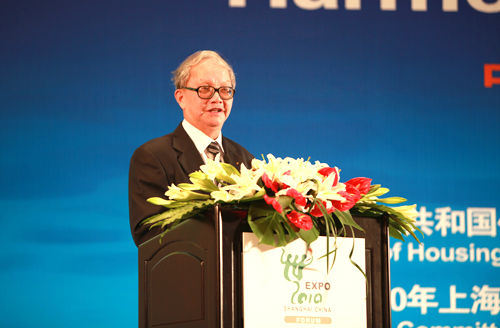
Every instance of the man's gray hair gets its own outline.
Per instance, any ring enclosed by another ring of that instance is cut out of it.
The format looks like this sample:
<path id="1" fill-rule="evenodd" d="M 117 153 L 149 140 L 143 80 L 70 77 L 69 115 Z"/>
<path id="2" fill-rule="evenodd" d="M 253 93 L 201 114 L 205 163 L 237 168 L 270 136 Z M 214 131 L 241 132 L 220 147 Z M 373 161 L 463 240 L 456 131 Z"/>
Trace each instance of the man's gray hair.
<path id="1" fill-rule="evenodd" d="M 191 55 L 183 61 L 180 65 L 176 70 L 172 72 L 173 75 L 172 80 L 176 88 L 179 89 L 186 86 L 186 84 L 190 76 L 190 71 L 191 67 L 195 66 L 205 61 L 212 61 L 227 69 L 229 74 L 232 85 L 230 86 L 234 88 L 236 84 L 235 75 L 233 70 L 230 64 L 221 57 L 217 52 L 213 51 L 203 50 L 204 51 L 199 51 Z"/>

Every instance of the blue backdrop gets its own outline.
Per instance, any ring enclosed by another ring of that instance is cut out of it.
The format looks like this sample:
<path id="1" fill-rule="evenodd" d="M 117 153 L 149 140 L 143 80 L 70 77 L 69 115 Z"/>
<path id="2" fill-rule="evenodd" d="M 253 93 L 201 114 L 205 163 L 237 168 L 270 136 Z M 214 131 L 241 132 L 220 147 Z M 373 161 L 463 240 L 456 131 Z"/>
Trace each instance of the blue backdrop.
<path id="1" fill-rule="evenodd" d="M 137 327 L 137 252 L 128 227 L 127 178 L 130 155 L 145 141 L 171 132 L 182 119 L 182 113 L 175 101 L 170 75 L 183 59 L 199 49 L 217 50 L 232 64 L 237 76 L 237 93 L 231 115 L 222 133 L 242 144 L 255 155 L 265 154 L 316 159 L 342 169 L 341 181 L 364 175 L 391 189 L 391 196 L 404 196 L 420 210 L 418 223 L 426 235 L 421 249 L 416 242 L 392 243 L 393 327 L 469 326 L 475 328 L 500 325 L 500 256 L 498 207 L 500 196 L 500 68 L 500 40 L 500 0 L 338 1 L 307 0 L 59 1 L 16 1 L 0 3 L 0 139 L 2 154 L 0 161 L 1 255 L 0 278 L 2 327 Z"/>

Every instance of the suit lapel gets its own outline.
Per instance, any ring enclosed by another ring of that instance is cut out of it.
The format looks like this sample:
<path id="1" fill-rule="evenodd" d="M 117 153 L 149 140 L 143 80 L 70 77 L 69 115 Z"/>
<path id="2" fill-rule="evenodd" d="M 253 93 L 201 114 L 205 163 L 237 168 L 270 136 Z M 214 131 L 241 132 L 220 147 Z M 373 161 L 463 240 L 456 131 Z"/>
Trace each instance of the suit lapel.
<path id="1" fill-rule="evenodd" d="M 194 143 L 184 129 L 180 123 L 179 125 L 173 133 L 172 145 L 177 154 L 177 161 L 187 176 L 191 173 L 199 170 L 204 163 L 203 159 L 199 153 Z M 244 159 L 237 151 L 233 144 L 227 141 L 227 138 L 223 137 L 222 141 L 224 150 L 224 160 L 228 162 L 239 170 L 242 163 L 244 163 Z"/>
<path id="2" fill-rule="evenodd" d="M 182 168 L 186 175 L 199 170 L 200 166 L 204 164 L 204 162 L 195 145 L 189 136 L 185 131 L 181 124 L 180 124 L 173 133 L 173 138 L 172 145 L 177 153 L 177 159 L 179 164 Z"/>
<path id="3" fill-rule="evenodd" d="M 225 162 L 229 162 L 232 165 L 239 170 L 240 170 L 241 163 L 243 163 L 244 162 L 242 157 L 237 153 L 236 149 L 231 143 L 227 142 L 226 138 L 224 136 L 222 142 L 223 143 L 224 153 L 224 158 Z"/>

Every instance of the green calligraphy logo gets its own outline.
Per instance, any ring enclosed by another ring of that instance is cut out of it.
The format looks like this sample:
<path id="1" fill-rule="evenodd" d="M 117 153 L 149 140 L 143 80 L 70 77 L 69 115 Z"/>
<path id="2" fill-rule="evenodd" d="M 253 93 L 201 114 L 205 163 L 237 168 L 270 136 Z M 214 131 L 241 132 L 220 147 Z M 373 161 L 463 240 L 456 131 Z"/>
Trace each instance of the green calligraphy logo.
<path id="1" fill-rule="evenodd" d="M 296 254 L 292 263 L 291 259 L 293 254 L 288 254 L 286 260 L 284 260 L 285 251 L 286 250 L 282 249 L 281 263 L 285 265 L 284 272 L 284 276 L 286 280 L 291 281 L 290 276 L 290 271 L 298 282 L 303 278 L 303 269 L 312 263 L 313 259 L 312 256 L 310 260 L 306 265 L 305 261 L 308 255 L 303 254 L 300 262 L 298 262 L 299 256 Z"/>
<path id="2" fill-rule="evenodd" d="M 300 257 L 297 255 L 288 254 L 285 260 L 285 251 L 286 250 L 282 249 L 281 262 L 284 266 L 284 278 L 288 281 L 293 282 L 297 287 L 295 291 L 291 297 L 291 303 L 296 305 L 296 301 L 301 304 L 306 302 L 318 304 L 322 302 L 322 296 L 319 292 L 315 295 L 303 293 L 298 294 L 300 289 L 300 281 L 303 277 L 303 269 L 313 263 L 313 256 L 306 262 L 307 254 L 304 254 Z M 297 293 L 298 295 L 296 299 Z"/>

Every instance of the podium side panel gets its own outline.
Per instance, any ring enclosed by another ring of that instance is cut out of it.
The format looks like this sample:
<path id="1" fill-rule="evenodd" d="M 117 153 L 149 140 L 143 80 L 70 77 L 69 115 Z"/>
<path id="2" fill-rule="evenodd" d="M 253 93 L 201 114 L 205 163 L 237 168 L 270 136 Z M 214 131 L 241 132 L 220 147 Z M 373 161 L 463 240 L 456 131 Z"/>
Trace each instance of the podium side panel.
<path id="1" fill-rule="evenodd" d="M 186 323 L 196 321 L 204 320 L 204 305 L 203 296 L 204 284 L 203 259 L 206 258 L 206 253 L 201 249 L 197 249 L 196 245 L 183 242 L 177 242 L 166 246 L 155 258 L 161 259 L 157 263 L 155 260 L 149 261 L 147 271 L 149 275 L 148 288 L 148 293 L 150 296 L 150 303 L 148 307 L 149 316 L 154 326 L 166 326 L 178 323 Z"/>
<path id="2" fill-rule="evenodd" d="M 367 292 L 367 327 L 372 328 L 384 328 L 391 327 L 390 288 L 389 249 L 389 239 L 387 219 L 384 217 L 373 218 L 367 217 L 354 217 L 354 219 L 365 231 L 363 232 L 355 231 L 355 236 L 365 238 L 365 266 L 368 283 L 369 288 Z M 352 236 L 349 230 L 347 232 L 348 236 Z"/>
<path id="3" fill-rule="evenodd" d="M 159 327 L 178 328 L 216 327 L 218 318 L 218 303 L 213 301 L 218 298 L 217 262 L 216 241 L 213 212 L 209 211 L 205 220 L 190 219 L 180 224 L 164 235 L 160 244 L 159 236 L 139 246 L 139 328 Z"/>

